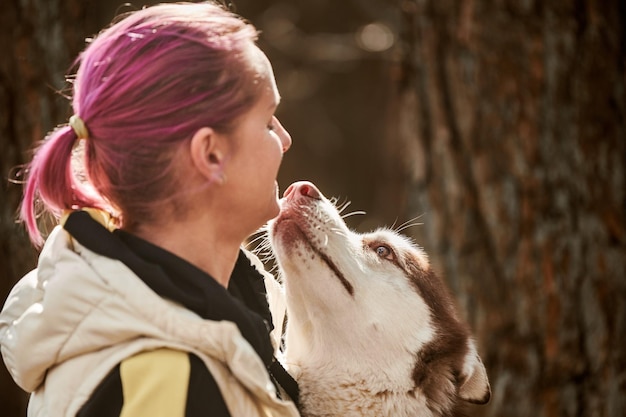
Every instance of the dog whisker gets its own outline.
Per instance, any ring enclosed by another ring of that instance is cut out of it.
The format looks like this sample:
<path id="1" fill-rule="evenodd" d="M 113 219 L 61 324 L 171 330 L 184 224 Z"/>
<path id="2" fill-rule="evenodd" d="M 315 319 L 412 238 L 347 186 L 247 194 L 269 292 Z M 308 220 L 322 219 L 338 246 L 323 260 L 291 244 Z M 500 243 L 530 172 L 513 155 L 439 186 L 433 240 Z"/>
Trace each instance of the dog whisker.
<path id="1" fill-rule="evenodd" d="M 345 202 L 336 206 L 338 213 L 340 214 L 345 210 L 351 205 L 351 201 L 345 201 Z"/>
<path id="2" fill-rule="evenodd" d="M 253 239 L 248 241 L 248 245 L 253 245 L 260 241 L 262 241 L 267 238 L 266 237 L 264 234 L 262 234 L 258 236 L 253 238 Z"/>
<path id="3" fill-rule="evenodd" d="M 353 212 L 352 212 L 345 214 L 341 216 L 343 219 L 347 218 L 351 216 L 360 215 L 364 215 L 367 213 L 364 211 L 355 211 Z"/>
<path id="4" fill-rule="evenodd" d="M 342 237 L 346 237 L 347 235 L 342 229 L 336 228 L 330 228 L 332 229 L 328 229 L 336 235 Z"/>
<path id="5" fill-rule="evenodd" d="M 424 216 L 424 214 L 415 217 L 407 221 L 396 227 L 392 226 L 392 230 L 393 230 L 399 233 L 411 227 L 423 225 L 423 222 L 417 222 L 420 218 Z"/>

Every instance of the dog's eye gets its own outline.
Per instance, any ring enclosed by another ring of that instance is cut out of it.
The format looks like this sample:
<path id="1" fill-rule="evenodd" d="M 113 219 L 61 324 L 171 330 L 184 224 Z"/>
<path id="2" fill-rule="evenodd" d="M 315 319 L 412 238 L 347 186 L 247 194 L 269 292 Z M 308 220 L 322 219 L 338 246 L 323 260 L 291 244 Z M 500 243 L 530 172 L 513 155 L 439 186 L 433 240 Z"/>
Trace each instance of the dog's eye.
<path id="1" fill-rule="evenodd" d="M 372 247 L 372 248 L 379 257 L 392 261 L 396 260 L 395 259 L 394 253 L 389 246 L 383 244 L 379 244 Z"/>

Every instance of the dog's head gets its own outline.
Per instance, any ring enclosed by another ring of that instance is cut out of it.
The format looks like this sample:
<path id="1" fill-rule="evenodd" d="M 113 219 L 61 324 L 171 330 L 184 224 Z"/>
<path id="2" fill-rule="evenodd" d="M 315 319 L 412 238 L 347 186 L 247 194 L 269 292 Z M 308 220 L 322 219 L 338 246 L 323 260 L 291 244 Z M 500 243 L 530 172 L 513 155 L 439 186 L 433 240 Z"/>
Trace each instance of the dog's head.
<path id="1" fill-rule="evenodd" d="M 489 400 L 490 392 L 486 374 L 466 327 L 458 317 L 453 303 L 444 284 L 432 271 L 425 253 L 407 238 L 389 229 L 381 229 L 365 234 L 355 233 L 348 228 L 336 207 L 312 183 L 301 182 L 290 185 L 281 201 L 281 214 L 269 225 L 269 239 L 283 278 L 287 297 L 288 321 L 286 335 L 286 359 L 297 367 L 310 369 L 335 369 L 337 373 L 345 372 L 358 378 L 378 378 L 382 390 L 419 391 L 428 398 L 429 408 L 446 409 L 458 397 L 474 403 L 484 403 Z"/>

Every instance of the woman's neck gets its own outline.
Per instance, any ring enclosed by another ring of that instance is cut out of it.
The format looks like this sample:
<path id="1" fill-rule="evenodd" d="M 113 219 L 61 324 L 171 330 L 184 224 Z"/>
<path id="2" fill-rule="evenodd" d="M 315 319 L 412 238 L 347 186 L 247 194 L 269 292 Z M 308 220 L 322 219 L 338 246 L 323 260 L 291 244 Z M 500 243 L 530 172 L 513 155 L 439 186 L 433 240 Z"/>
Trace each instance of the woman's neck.
<path id="1" fill-rule="evenodd" d="M 191 221 L 173 222 L 166 225 L 141 225 L 130 232 L 178 256 L 202 270 L 211 276 L 224 287 L 228 287 L 229 280 L 235 265 L 243 239 L 239 240 L 226 236 L 216 222 L 210 222 L 206 221 Z"/>

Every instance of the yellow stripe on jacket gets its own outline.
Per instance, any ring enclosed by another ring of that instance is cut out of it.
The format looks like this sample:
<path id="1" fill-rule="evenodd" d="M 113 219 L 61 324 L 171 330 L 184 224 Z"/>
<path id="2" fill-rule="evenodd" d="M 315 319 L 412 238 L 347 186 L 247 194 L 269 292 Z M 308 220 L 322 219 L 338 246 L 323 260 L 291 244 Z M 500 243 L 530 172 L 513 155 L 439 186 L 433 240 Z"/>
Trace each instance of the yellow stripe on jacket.
<path id="1" fill-rule="evenodd" d="M 122 384 L 124 403 L 120 417 L 184 417 L 186 405 L 190 370 L 190 365 L 188 353 L 169 349 L 157 349 L 157 350 L 142 352 L 123 361 L 120 366 L 120 373 Z"/>

